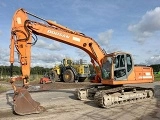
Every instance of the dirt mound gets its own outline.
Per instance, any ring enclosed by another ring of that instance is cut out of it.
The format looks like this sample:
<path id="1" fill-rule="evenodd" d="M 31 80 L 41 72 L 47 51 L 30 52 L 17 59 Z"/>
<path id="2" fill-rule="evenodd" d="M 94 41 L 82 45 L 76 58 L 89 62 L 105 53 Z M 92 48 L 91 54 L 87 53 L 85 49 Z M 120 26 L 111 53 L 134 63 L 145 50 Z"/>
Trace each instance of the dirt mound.
<path id="1" fill-rule="evenodd" d="M 58 82 L 54 82 L 56 83 L 43 84 L 39 84 L 43 91 L 44 90 L 48 90 L 63 89 L 70 89 L 77 88 L 81 88 L 91 85 L 96 84 L 94 83 L 86 82 L 72 83 Z M 38 85 L 36 84 L 31 84 L 34 85 Z"/>

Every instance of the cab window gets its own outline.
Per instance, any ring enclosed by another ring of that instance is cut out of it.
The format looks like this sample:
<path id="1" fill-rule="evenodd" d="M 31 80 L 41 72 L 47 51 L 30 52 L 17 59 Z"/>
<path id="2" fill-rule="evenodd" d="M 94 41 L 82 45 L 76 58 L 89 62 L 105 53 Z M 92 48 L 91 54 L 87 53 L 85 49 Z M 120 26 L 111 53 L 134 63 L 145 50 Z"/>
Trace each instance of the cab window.
<path id="1" fill-rule="evenodd" d="M 128 54 L 126 55 L 127 63 L 127 72 L 129 72 L 132 68 L 132 60 L 130 55 Z"/>
<path id="2" fill-rule="evenodd" d="M 106 61 L 103 63 L 102 68 L 102 78 L 105 79 L 110 79 L 111 75 L 111 72 L 112 60 L 109 56 Z"/>
<path id="3" fill-rule="evenodd" d="M 115 68 L 124 67 L 125 67 L 125 62 L 124 55 L 119 55 L 116 57 L 116 61 Z"/>

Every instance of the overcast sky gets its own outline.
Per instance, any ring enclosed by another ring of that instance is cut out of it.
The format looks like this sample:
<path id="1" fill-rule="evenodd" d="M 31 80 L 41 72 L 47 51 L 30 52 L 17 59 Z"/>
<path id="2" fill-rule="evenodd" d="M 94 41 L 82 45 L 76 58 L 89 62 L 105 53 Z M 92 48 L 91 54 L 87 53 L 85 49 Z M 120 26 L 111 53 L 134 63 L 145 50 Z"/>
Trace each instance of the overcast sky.
<path id="1" fill-rule="evenodd" d="M 122 51 L 131 53 L 133 55 L 135 64 L 145 64 L 149 65 L 154 64 L 160 64 L 160 0 L 137 0 L 139 1 L 131 0 L 67 0 L 21 0 L 19 1 L 1 0 L 0 5 L 0 65 L 9 65 L 9 55 L 10 33 L 12 18 L 15 11 L 20 8 L 23 8 L 27 11 L 45 19 L 56 21 L 56 22 L 73 30 L 82 32 L 86 35 L 91 37 L 96 40 L 101 47 L 105 49 L 107 53 L 115 51 Z M 32 47 L 32 66 L 36 66 L 51 67 L 60 62 L 63 58 L 68 57 L 74 60 L 82 59 L 86 60 L 90 62 L 88 55 L 81 50 L 77 48 L 52 40 L 38 36 L 38 40 L 36 45 Z M 15 65 L 19 64 L 16 59 Z"/>

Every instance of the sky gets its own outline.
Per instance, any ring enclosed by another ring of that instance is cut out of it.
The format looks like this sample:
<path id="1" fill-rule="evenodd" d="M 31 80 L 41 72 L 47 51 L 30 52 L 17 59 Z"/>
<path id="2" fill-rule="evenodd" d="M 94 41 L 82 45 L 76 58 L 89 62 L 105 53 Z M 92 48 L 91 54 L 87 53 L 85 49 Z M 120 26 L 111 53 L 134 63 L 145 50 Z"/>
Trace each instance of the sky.
<path id="1" fill-rule="evenodd" d="M 10 65 L 9 60 L 9 51 L 11 26 L 12 18 L 17 9 L 23 8 L 27 11 L 47 20 L 51 20 L 57 23 L 67 27 L 75 31 L 81 32 L 97 41 L 98 44 L 108 53 L 116 51 L 122 51 L 130 53 L 133 56 L 135 64 L 146 64 L 144 65 L 160 64 L 160 0 L 137 0 L 139 1 L 131 0 L 67 0 L 18 0 L 20 1 L 12 0 L 1 0 L 0 3 L 0 65 Z M 62 59 L 66 57 L 75 60 L 81 59 L 86 60 L 90 63 L 90 59 L 88 55 L 83 51 L 78 48 L 73 47 L 53 40 L 38 36 L 38 40 L 36 45 L 32 46 L 32 54 L 31 65 L 32 67 L 36 66 L 47 67 L 52 68 L 55 64 L 59 64 Z M 19 65 L 17 58 L 15 55 L 15 61 L 14 65 Z M 32 20 L 33 18 L 29 16 L 29 19 Z M 39 22 L 41 20 L 35 20 Z"/>

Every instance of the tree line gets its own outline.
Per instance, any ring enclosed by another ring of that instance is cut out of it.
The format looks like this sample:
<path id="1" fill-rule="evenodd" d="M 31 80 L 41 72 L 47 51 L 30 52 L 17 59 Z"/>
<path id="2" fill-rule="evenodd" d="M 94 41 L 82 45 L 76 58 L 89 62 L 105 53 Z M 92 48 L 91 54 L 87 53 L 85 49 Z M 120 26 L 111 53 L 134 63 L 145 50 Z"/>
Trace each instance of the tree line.
<path id="1" fill-rule="evenodd" d="M 53 68 L 46 68 L 38 66 L 34 66 L 36 67 L 31 67 L 31 74 L 34 74 L 43 75 L 47 72 L 48 72 Z M 0 66 L 0 76 L 10 76 L 10 66 Z M 13 66 L 13 75 L 21 75 L 21 68 L 17 66 Z M 152 67 L 154 72 L 160 72 L 160 64 L 155 64 L 157 65 L 151 65 L 151 67 Z M 93 73 L 94 75 L 95 71 L 92 64 L 89 64 L 90 72 L 92 75 Z"/>
<path id="2" fill-rule="evenodd" d="M 151 65 L 151 67 L 152 67 L 154 72 L 160 72 L 160 64 L 154 64 L 156 65 Z"/>
<path id="3" fill-rule="evenodd" d="M 46 68 L 38 66 L 34 66 L 36 67 L 31 67 L 30 72 L 30 74 L 34 74 L 43 75 L 47 72 L 48 72 L 53 68 Z M 0 77 L 3 76 L 10 76 L 11 69 L 10 66 L 0 66 Z M 13 73 L 11 74 L 16 75 L 21 75 L 21 68 L 18 66 L 13 66 L 13 70 L 12 68 Z M 92 64 L 89 64 L 90 72 L 91 74 L 95 73 L 94 69 Z"/>
<path id="4" fill-rule="evenodd" d="M 46 72 L 50 71 L 51 69 L 52 68 L 47 68 L 36 66 L 35 67 L 31 67 L 31 74 L 37 74 L 42 75 Z M 10 76 L 11 69 L 10 66 L 0 66 L 0 75 L 3 76 Z M 21 73 L 21 68 L 17 66 L 13 66 L 13 71 L 12 69 L 13 73 L 11 74 L 16 75 L 20 75 Z"/>

